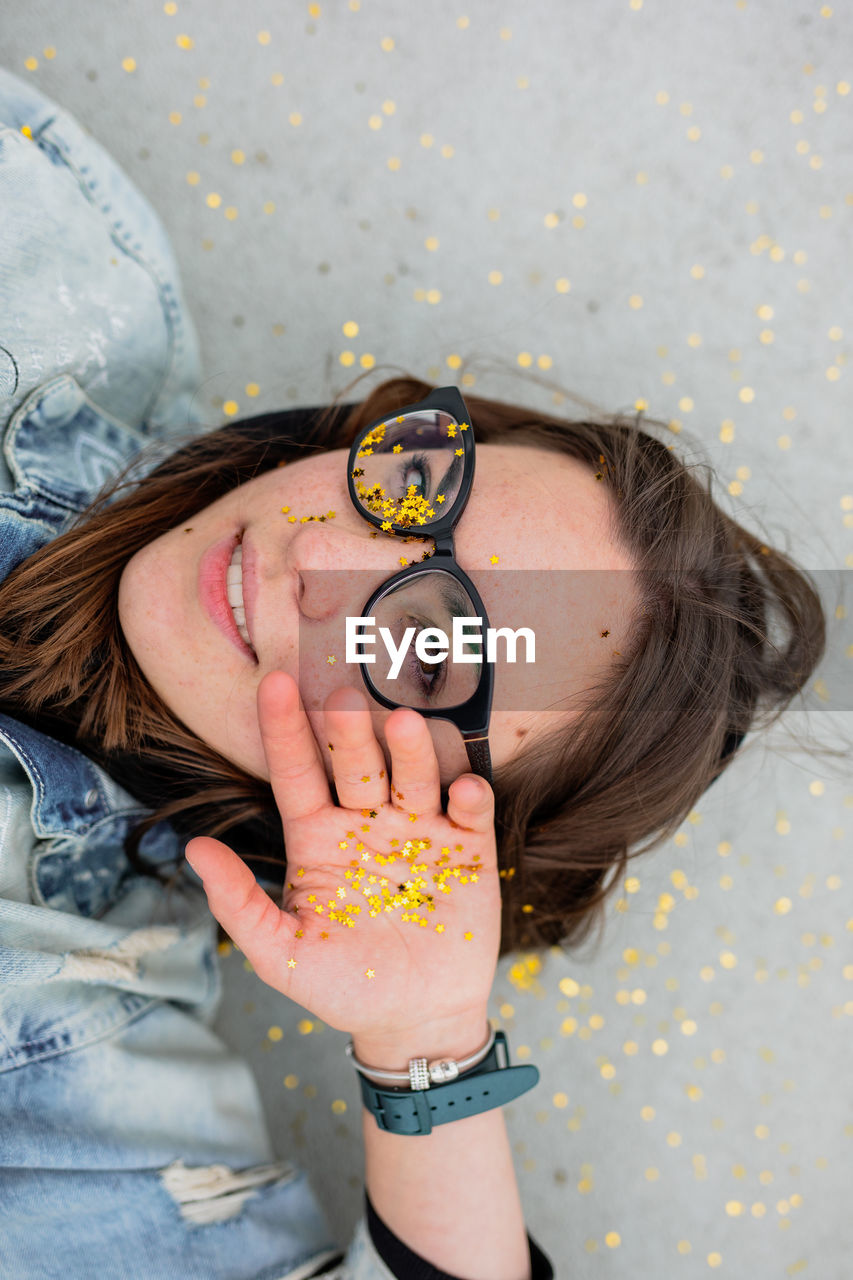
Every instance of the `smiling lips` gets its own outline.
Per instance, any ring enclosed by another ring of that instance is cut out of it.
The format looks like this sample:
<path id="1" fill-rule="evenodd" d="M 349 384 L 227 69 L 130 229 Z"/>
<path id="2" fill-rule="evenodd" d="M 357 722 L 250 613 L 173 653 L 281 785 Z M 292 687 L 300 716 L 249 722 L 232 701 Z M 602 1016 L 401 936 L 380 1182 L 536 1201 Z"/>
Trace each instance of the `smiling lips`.
<path id="1" fill-rule="evenodd" d="M 242 532 L 223 538 L 207 550 L 200 560 L 198 583 L 200 599 L 208 615 L 220 630 L 242 654 L 257 663 L 256 654 L 240 635 L 227 595 L 226 574 L 235 549 L 241 542 Z M 254 585 L 250 569 L 251 561 L 246 555 L 245 567 L 244 590 Z M 246 621 L 251 620 L 253 600 L 250 588 L 246 592 Z M 250 625 L 247 631 L 252 634 Z"/>

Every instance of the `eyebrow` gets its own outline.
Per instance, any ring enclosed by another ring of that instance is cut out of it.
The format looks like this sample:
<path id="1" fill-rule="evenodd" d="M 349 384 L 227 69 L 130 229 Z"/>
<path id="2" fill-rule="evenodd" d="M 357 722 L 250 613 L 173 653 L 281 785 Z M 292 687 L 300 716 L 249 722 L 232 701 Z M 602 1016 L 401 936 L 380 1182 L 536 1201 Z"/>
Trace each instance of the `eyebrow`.
<path id="1" fill-rule="evenodd" d="M 438 494 L 445 491 L 451 484 L 455 482 L 464 465 L 464 457 L 455 456 L 449 468 L 436 487 L 435 496 L 431 501 L 435 501 Z"/>
<path id="2" fill-rule="evenodd" d="M 445 606 L 452 617 L 469 618 L 471 615 L 469 611 L 469 596 L 457 579 L 442 571 L 439 586 L 439 593 Z M 482 671 L 482 662 L 475 663 L 478 679 Z M 482 640 L 480 646 L 482 651 Z"/>

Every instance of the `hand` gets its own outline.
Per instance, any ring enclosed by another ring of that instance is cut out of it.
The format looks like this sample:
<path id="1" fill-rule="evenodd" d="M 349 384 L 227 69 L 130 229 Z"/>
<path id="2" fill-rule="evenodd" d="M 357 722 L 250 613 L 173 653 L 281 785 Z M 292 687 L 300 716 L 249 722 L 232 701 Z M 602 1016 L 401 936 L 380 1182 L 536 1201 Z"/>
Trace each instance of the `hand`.
<path id="1" fill-rule="evenodd" d="M 281 907 L 260 886 L 242 859 L 221 841 L 201 835 L 186 844 L 186 857 L 203 882 L 211 911 L 263 981 L 331 1025 L 371 1044 L 413 1042 L 431 1028 L 484 1024 L 499 951 L 501 897 L 497 867 L 493 793 L 486 780 L 463 774 L 449 787 L 447 816 L 441 812 L 439 766 L 425 719 L 412 709 L 398 708 L 386 719 L 385 730 L 392 761 L 391 780 L 363 692 L 350 687 L 334 690 L 323 705 L 339 805 L 334 805 L 319 749 L 293 679 L 284 672 L 271 672 L 260 682 L 257 699 L 260 728 L 274 797 L 282 820 L 288 863 Z"/>

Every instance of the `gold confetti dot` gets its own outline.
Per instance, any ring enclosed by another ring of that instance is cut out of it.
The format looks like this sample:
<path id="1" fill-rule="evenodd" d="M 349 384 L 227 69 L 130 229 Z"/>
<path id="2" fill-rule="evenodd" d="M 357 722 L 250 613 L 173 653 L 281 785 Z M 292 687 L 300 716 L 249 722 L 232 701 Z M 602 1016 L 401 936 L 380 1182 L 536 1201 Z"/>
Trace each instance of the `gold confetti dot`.
<path id="1" fill-rule="evenodd" d="M 340 353 L 339 358 L 340 364 L 346 367 L 353 365 L 355 361 L 355 354 L 351 351 L 347 350 Z"/>
<path id="2" fill-rule="evenodd" d="M 195 186 L 200 182 L 200 174 L 196 171 L 189 171 L 186 176 L 187 184 Z"/>
<path id="3" fill-rule="evenodd" d="M 280 1041 L 283 1037 L 284 1033 L 282 1027 L 274 1025 L 268 1029 L 267 1034 L 268 1038 L 272 1041 Z"/>
<path id="4" fill-rule="evenodd" d="M 270 32 L 266 30 L 258 31 L 257 37 L 258 43 L 265 46 L 269 44 L 271 40 L 271 36 Z"/>
<path id="5" fill-rule="evenodd" d="M 334 1099 L 331 1104 L 331 1109 L 334 1114 L 344 1114 L 347 1109 L 347 1104 L 345 1100 L 341 1099 Z"/>
<path id="6" fill-rule="evenodd" d="M 303 118 L 300 112 L 292 112 L 288 118 L 291 125 L 295 127 L 301 125 Z"/>
<path id="7" fill-rule="evenodd" d="M 312 1020 L 308 1019 L 303 1019 L 298 1022 L 297 1027 L 300 1034 L 305 1035 L 310 1034 L 314 1029 L 314 1024 Z"/>
<path id="8" fill-rule="evenodd" d="M 386 52 L 391 52 L 395 48 L 395 43 L 392 37 L 385 37 L 381 39 L 380 44 L 381 49 Z"/>
<path id="9" fill-rule="evenodd" d="M 488 273 L 488 282 L 493 285 L 500 285 L 503 281 L 503 275 L 500 271 L 494 270 Z"/>
<path id="10" fill-rule="evenodd" d="M 223 403 L 223 412 L 228 416 L 235 416 L 239 411 L 238 403 L 232 400 L 228 400 Z"/>
<path id="11" fill-rule="evenodd" d="M 555 285 L 556 291 L 562 293 L 568 293 L 570 290 L 570 283 L 568 279 L 564 277 L 557 278 Z"/>
<path id="12" fill-rule="evenodd" d="M 25 61 L 24 65 L 26 69 L 32 71 L 38 68 L 38 62 L 36 58 L 29 56 Z"/>
<path id="13" fill-rule="evenodd" d="M 172 0 L 167 0 L 163 7 L 165 15 L 174 16 L 177 12 L 177 4 Z"/>
<path id="14" fill-rule="evenodd" d="M 122 67 L 126 72 L 131 73 L 135 71 L 137 66 L 135 59 L 131 57 L 125 57 L 122 62 Z"/>
<path id="15" fill-rule="evenodd" d="M 176 44 L 180 47 L 187 50 L 194 48 L 194 42 L 192 38 L 184 33 L 176 37 Z"/>
<path id="16" fill-rule="evenodd" d="M 206 203 L 210 208 L 215 209 L 221 205 L 222 201 L 221 196 L 216 193 L 209 193 L 206 198 Z"/>

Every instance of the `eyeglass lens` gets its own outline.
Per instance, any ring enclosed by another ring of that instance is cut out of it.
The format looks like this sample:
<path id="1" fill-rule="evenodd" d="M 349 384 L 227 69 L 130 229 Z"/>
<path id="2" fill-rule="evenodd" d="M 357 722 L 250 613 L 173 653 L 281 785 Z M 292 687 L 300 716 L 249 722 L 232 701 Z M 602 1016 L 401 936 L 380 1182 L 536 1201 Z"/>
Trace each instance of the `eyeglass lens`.
<path id="1" fill-rule="evenodd" d="M 411 707 L 449 708 L 466 703 L 478 689 L 482 668 L 482 645 L 475 635 L 460 639 L 461 661 L 453 661 L 453 618 L 478 618 L 476 606 L 461 583 L 443 569 L 423 571 L 385 591 L 373 606 L 376 630 L 387 627 L 398 649 L 408 629 L 414 628 L 401 669 L 392 677 L 393 660 L 384 644 L 375 646 L 375 662 L 363 668 L 368 683 L 386 698 Z M 471 428 L 443 410 L 424 410 L 387 419 L 370 429 L 361 440 L 352 474 L 359 507 L 381 521 L 382 531 L 429 537 L 429 528 L 451 511 L 460 495 L 465 468 L 464 431 Z M 440 636 L 424 636 L 420 644 L 436 641 L 427 659 L 418 657 L 415 646 L 421 632 L 442 631 L 451 643 L 446 661 L 438 658 Z"/>

